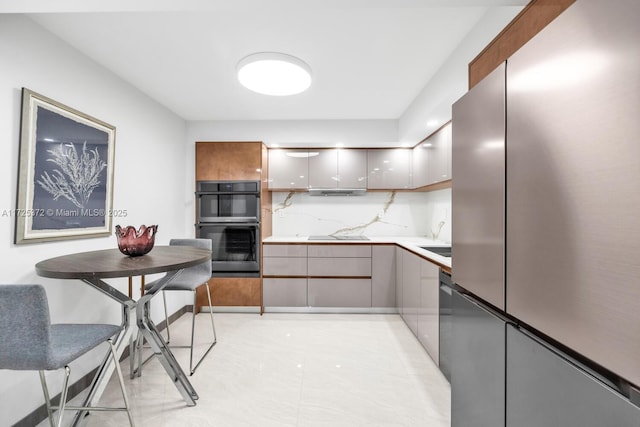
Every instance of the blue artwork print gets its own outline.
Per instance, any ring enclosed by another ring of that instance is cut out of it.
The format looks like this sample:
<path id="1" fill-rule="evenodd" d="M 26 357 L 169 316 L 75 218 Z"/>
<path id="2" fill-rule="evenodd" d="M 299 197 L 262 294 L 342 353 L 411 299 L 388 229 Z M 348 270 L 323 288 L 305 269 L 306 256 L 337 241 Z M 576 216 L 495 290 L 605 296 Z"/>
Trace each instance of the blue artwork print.
<path id="1" fill-rule="evenodd" d="M 44 108 L 38 106 L 37 119 L 35 164 L 34 169 L 34 191 L 33 210 L 47 213 L 33 217 L 32 230 L 68 229 L 105 226 L 105 218 L 107 182 L 108 133 Z"/>

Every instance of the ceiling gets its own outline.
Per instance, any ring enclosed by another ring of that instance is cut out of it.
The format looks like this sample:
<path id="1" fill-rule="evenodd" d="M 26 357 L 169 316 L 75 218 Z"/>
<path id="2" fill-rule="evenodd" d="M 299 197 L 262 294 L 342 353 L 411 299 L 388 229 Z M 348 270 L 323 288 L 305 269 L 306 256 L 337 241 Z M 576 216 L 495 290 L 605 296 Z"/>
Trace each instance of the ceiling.
<path id="1" fill-rule="evenodd" d="M 0 13 L 25 13 L 48 30 L 186 120 L 281 120 L 398 119 L 451 53 L 490 7 L 523 6 L 528 0 L 174 0 L 20 0 L 0 0 Z M 236 63 L 248 54 L 264 51 L 277 51 L 297 56 L 312 67 L 313 83 L 308 92 L 288 97 L 271 97 L 250 92 L 239 84 L 236 77 Z"/>

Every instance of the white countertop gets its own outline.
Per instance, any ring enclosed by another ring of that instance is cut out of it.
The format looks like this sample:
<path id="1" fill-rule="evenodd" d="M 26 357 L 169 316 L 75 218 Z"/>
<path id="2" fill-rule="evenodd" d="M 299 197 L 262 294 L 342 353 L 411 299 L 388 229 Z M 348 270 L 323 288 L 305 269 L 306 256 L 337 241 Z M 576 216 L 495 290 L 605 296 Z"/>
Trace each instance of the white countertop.
<path id="1" fill-rule="evenodd" d="M 324 244 L 328 243 L 335 244 L 396 244 L 406 249 L 445 267 L 452 268 L 452 258 L 442 256 L 437 254 L 420 248 L 420 246 L 434 246 L 450 247 L 452 244 L 424 237 L 402 236 L 367 236 L 369 240 L 308 240 L 308 236 L 272 236 L 263 240 L 263 243 L 296 243 L 315 244 L 320 243 Z"/>

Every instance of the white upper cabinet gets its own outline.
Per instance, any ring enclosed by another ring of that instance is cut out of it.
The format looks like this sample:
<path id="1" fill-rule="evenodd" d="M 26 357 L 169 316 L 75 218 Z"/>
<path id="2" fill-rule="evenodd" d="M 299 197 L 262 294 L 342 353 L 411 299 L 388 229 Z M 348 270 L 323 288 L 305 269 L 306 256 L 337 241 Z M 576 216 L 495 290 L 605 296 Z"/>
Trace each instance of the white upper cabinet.
<path id="1" fill-rule="evenodd" d="M 340 188 L 347 188 L 362 189 L 367 188 L 367 149 L 340 149 L 338 152 L 338 163 L 339 185 Z"/>
<path id="2" fill-rule="evenodd" d="M 452 128 L 450 123 L 449 123 L 429 139 L 433 139 L 432 143 L 433 145 L 433 155 L 429 156 L 428 163 L 428 177 L 429 183 L 434 183 L 446 180 L 452 179 L 451 169 L 452 153 Z"/>
<path id="3" fill-rule="evenodd" d="M 296 149 L 269 149 L 269 189 L 307 189 L 309 186 L 309 156 L 312 156 L 320 150 Z"/>
<path id="4" fill-rule="evenodd" d="M 413 149 L 413 187 L 417 188 L 447 180 L 452 179 L 451 170 L 452 133 L 451 132 L 451 124 L 447 124 L 437 132 L 421 143 Z"/>
<path id="5" fill-rule="evenodd" d="M 319 154 L 309 158 L 309 188 L 315 189 L 318 188 L 337 188 L 338 184 L 338 149 L 322 149 L 315 151 Z"/>
<path id="6" fill-rule="evenodd" d="M 412 180 L 412 184 L 415 189 L 429 184 L 428 169 L 428 161 L 432 150 L 427 139 L 419 144 L 413 149 L 412 156 L 412 165 L 413 169 Z"/>
<path id="7" fill-rule="evenodd" d="M 364 149 L 322 149 L 317 151 L 319 155 L 309 156 L 309 187 L 317 189 L 320 188 L 366 188 L 367 164 L 367 151 Z"/>
<path id="8" fill-rule="evenodd" d="M 411 188 L 411 183 L 412 149 L 396 148 L 389 149 L 368 149 L 368 189 L 407 189 Z"/>
<path id="9" fill-rule="evenodd" d="M 451 179 L 451 143 L 452 133 L 450 124 L 444 127 L 414 148 L 355 149 L 351 148 L 331 149 L 327 148 L 269 149 L 269 189 L 274 190 L 341 189 L 380 189 L 389 190 L 418 188 Z"/>

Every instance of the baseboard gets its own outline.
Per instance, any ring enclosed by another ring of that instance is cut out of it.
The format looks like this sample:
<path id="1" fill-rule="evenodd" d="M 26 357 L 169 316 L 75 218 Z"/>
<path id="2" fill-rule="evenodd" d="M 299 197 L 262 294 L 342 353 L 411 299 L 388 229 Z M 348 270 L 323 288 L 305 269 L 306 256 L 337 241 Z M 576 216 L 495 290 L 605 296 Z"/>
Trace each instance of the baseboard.
<path id="1" fill-rule="evenodd" d="M 202 306 L 200 308 L 202 312 L 209 312 L 211 311 L 215 313 L 260 313 L 261 306 Z"/>
<path id="2" fill-rule="evenodd" d="M 13 427 L 32 427 L 40 423 L 48 418 L 47 408 L 45 402 L 40 406 L 12 426 Z M 67 400 L 71 400 L 90 386 L 99 368 L 96 368 L 72 384 L 69 385 L 68 396 Z M 193 311 L 193 305 L 184 306 L 169 317 L 169 324 L 171 324 L 184 314 Z M 61 392 L 52 397 L 52 406 L 57 406 L 59 403 Z M 126 347 L 120 359 L 122 361 L 129 357 L 129 347 Z M 167 325 L 165 320 L 155 326 L 161 331 L 165 329 Z M 38 373 L 34 371 L 34 376 Z"/>
<path id="3" fill-rule="evenodd" d="M 393 307 L 312 307 L 307 306 L 303 307 L 264 307 L 264 313 L 293 313 L 332 314 L 398 314 L 397 308 Z"/>

